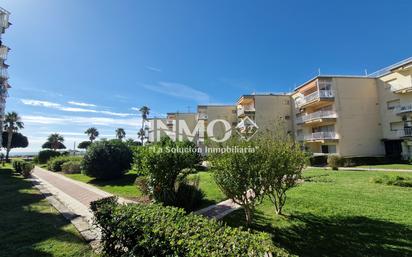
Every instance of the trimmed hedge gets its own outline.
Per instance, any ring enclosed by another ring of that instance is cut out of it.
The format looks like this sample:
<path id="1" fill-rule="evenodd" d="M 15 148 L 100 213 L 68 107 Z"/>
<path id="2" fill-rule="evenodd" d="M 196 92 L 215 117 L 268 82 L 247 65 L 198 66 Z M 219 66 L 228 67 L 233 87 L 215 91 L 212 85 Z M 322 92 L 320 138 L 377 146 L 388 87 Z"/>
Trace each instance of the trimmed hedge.
<path id="1" fill-rule="evenodd" d="M 287 252 L 274 246 L 269 235 L 265 233 L 254 233 L 237 228 L 231 228 L 213 219 L 209 219 L 195 214 L 186 214 L 184 210 L 173 207 L 166 207 L 156 204 L 145 205 L 141 204 L 126 205 L 118 204 L 116 197 L 109 197 L 91 203 L 91 208 L 94 214 L 96 223 L 102 229 L 102 237 L 103 255 L 112 257 L 123 256 L 265 256 L 269 251 L 275 256 L 290 256 Z"/>
<path id="2" fill-rule="evenodd" d="M 62 171 L 62 165 L 67 162 L 72 161 L 81 161 L 82 159 L 82 157 L 76 156 L 58 156 L 50 159 L 47 163 L 47 165 L 48 169 L 55 172 Z"/>
<path id="3" fill-rule="evenodd" d="M 37 157 L 36 160 L 39 164 L 45 164 L 53 157 L 60 156 L 61 154 L 59 152 L 51 150 L 43 150 L 39 152 Z"/>
<path id="4" fill-rule="evenodd" d="M 61 165 L 61 171 L 67 174 L 74 174 L 81 173 L 81 160 L 73 160 L 65 162 Z"/>
<path id="5" fill-rule="evenodd" d="M 25 161 L 20 159 L 15 159 L 13 160 L 12 161 L 12 166 L 15 171 L 19 173 L 21 173 L 23 169 L 23 164 L 24 166 Z"/>
<path id="6" fill-rule="evenodd" d="M 34 167 L 34 165 L 30 162 L 29 162 L 22 160 L 18 159 L 12 161 L 12 165 L 15 171 L 21 174 L 24 178 L 28 178 L 30 175 Z"/>

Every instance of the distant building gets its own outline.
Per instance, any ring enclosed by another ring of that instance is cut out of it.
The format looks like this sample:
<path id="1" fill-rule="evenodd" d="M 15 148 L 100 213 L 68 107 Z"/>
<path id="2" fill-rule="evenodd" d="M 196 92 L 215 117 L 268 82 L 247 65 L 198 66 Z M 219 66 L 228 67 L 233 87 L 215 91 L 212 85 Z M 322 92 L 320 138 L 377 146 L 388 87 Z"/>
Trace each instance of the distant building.
<path id="1" fill-rule="evenodd" d="M 8 90 L 10 86 L 8 82 L 8 71 L 7 73 L 8 66 L 6 63 L 7 55 L 8 57 L 9 48 L 3 44 L 2 38 L 2 34 L 4 34 L 6 30 L 10 25 L 9 18 L 10 13 L 4 9 L 0 7 L 0 131 L 1 135 L 3 131 L 3 123 L 5 112 L 6 103 L 6 99 L 8 95 Z M 2 137 L 0 135 L 0 146 L 2 142 Z"/>

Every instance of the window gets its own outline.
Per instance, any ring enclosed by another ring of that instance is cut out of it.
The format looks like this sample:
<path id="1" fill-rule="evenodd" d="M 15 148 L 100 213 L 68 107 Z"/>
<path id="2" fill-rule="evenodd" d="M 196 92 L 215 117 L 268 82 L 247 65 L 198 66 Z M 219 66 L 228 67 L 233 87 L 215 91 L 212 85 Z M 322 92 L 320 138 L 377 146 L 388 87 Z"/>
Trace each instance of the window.
<path id="1" fill-rule="evenodd" d="M 321 145 L 321 152 L 326 154 L 329 153 L 336 153 L 336 145 Z"/>
<path id="2" fill-rule="evenodd" d="M 287 114 L 284 118 L 286 119 L 284 120 L 289 120 L 290 118 L 289 114 L 288 116 Z"/>
<path id="3" fill-rule="evenodd" d="M 390 130 L 393 131 L 397 131 L 402 129 L 403 127 L 403 123 L 401 122 L 391 122 L 390 125 Z"/>
<path id="4" fill-rule="evenodd" d="M 387 110 L 393 110 L 398 107 L 400 106 L 400 100 L 398 99 L 390 101 L 387 102 Z"/>

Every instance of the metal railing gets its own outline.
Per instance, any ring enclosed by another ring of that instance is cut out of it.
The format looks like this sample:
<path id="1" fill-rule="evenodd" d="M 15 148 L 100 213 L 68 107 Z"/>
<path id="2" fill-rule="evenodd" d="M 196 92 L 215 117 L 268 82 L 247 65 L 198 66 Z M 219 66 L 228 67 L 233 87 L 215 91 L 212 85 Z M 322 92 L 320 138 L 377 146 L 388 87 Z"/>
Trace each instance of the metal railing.
<path id="1" fill-rule="evenodd" d="M 395 107 L 394 110 L 394 111 L 396 114 L 400 114 L 410 112 L 412 112 L 412 103 L 410 104 L 400 105 Z"/>
<path id="2" fill-rule="evenodd" d="M 334 94 L 332 90 L 320 90 L 312 93 L 303 97 L 303 99 L 298 102 L 297 105 L 300 106 L 322 98 L 334 98 Z"/>
<path id="3" fill-rule="evenodd" d="M 337 113 L 334 111 L 320 111 L 312 113 L 296 118 L 296 122 L 297 124 L 301 124 L 306 122 L 318 119 L 333 118 L 337 118 Z"/>
<path id="4" fill-rule="evenodd" d="M 238 106 L 237 111 L 237 115 L 240 116 L 244 115 L 246 111 L 247 112 L 254 112 L 255 110 L 256 109 L 252 106 Z"/>
<path id="5" fill-rule="evenodd" d="M 321 140 L 334 139 L 338 139 L 338 137 L 336 133 L 334 132 L 317 132 L 304 136 L 304 140 L 306 141 Z"/>
<path id="6" fill-rule="evenodd" d="M 412 129 L 411 127 L 407 127 L 402 129 L 401 129 L 397 131 L 397 135 L 400 137 L 411 137 L 412 135 Z"/>

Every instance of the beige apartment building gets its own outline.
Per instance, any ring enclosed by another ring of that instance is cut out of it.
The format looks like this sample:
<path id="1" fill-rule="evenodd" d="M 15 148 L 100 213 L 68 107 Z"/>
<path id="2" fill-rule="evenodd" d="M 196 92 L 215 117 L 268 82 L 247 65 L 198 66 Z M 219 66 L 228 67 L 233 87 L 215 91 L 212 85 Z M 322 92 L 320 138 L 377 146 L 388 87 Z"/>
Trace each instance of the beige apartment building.
<path id="1" fill-rule="evenodd" d="M 294 104 L 293 113 L 295 120 L 295 132 L 296 140 L 302 142 L 306 149 L 315 154 L 335 154 L 346 157 L 353 156 L 376 156 L 384 154 L 384 149 L 381 140 L 381 131 L 379 109 L 379 99 L 374 78 L 351 76 L 318 76 L 296 88 L 292 96 Z"/>
<path id="2" fill-rule="evenodd" d="M 292 105 L 290 94 L 252 94 L 250 95 L 244 95 L 240 97 L 237 103 L 237 114 L 238 122 L 242 122 L 243 119 L 247 117 L 254 121 L 258 127 L 258 131 L 263 131 L 280 132 L 293 135 Z"/>
<path id="3" fill-rule="evenodd" d="M 173 140 L 179 140 L 192 139 L 192 137 L 198 137 L 198 132 L 194 131 L 196 127 L 197 121 L 197 113 L 192 113 L 175 112 L 171 113 L 167 113 L 166 118 L 152 118 L 148 119 L 150 123 L 149 130 L 148 134 L 149 142 L 156 142 L 161 138 L 165 136 L 169 136 Z"/>
<path id="4" fill-rule="evenodd" d="M 212 137 L 218 140 L 224 138 L 225 134 L 230 130 L 237 125 L 237 114 L 235 105 L 198 105 L 197 110 L 197 117 L 196 117 L 198 121 L 204 121 L 204 125 L 207 131 L 207 129 L 210 124 L 210 129 L 212 133 L 205 131 L 205 137 Z M 226 126 L 217 120 L 223 120 L 227 122 Z M 230 125 L 230 129 L 227 126 Z"/>
<path id="5" fill-rule="evenodd" d="M 404 159 L 410 159 L 412 156 L 412 57 L 388 67 L 370 75 L 376 77 L 379 98 L 379 102 L 382 132 L 382 142 L 384 143 L 386 155 L 396 156 L 401 154 Z"/>

